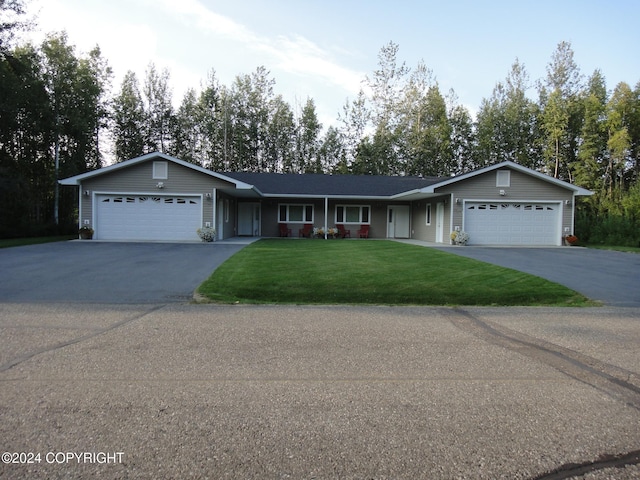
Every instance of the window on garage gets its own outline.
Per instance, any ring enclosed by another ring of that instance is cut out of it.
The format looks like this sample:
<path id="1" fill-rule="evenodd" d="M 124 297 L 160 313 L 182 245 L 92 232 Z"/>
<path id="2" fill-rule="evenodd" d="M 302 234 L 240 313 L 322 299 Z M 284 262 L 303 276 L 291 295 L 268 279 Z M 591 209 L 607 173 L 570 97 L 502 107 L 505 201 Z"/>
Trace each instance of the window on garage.
<path id="1" fill-rule="evenodd" d="M 496 181 L 496 187 L 510 187 L 510 171 L 508 170 L 497 170 Z"/>
<path id="2" fill-rule="evenodd" d="M 153 179 L 168 179 L 168 162 L 164 161 L 153 161 Z"/>

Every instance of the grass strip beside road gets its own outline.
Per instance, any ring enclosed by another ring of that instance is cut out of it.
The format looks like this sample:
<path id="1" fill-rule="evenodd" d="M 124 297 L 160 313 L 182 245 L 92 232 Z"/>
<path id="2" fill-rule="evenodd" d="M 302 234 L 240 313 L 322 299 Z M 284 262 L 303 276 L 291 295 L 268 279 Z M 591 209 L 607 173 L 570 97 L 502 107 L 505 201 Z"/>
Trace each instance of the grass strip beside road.
<path id="1" fill-rule="evenodd" d="M 72 235 L 51 236 L 41 237 L 32 237 L 9 239 L 0 239 L 0 248 L 8 248 L 13 247 L 30 245 L 47 243 L 72 240 L 78 238 L 77 234 Z"/>
<path id="2" fill-rule="evenodd" d="M 315 304 L 423 305 L 437 305 L 584 306 L 593 304 L 582 295 L 563 286 L 535 276 L 429 248 L 383 240 L 285 240 L 274 239 L 258 241 L 244 248 L 217 269 L 198 289 L 199 294 L 213 302 L 226 303 Z"/>

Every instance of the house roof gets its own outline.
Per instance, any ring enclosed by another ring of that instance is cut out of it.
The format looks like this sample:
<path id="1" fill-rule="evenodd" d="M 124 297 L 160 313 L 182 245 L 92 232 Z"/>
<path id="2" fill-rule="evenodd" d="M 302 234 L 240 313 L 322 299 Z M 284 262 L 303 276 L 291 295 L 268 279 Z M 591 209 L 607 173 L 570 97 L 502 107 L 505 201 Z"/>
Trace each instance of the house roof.
<path id="1" fill-rule="evenodd" d="M 105 167 L 81 174 L 60 180 L 59 183 L 63 185 L 80 185 L 82 181 L 97 176 L 123 169 L 152 159 L 167 160 L 202 173 L 228 182 L 234 184 L 237 189 L 251 189 L 253 186 L 242 183 L 235 179 L 230 178 L 218 173 L 179 159 L 159 152 L 154 152 L 148 154 Z"/>
<path id="2" fill-rule="evenodd" d="M 495 170 L 509 168 L 553 184 L 572 191 L 577 195 L 592 195 L 593 192 L 561 180 L 557 179 L 510 161 L 505 161 L 498 164 L 491 165 L 468 173 L 444 179 L 437 183 L 423 189 L 423 193 L 433 193 L 435 189 L 489 172 Z"/>
<path id="3" fill-rule="evenodd" d="M 126 161 L 64 179 L 58 182 L 63 185 L 81 185 L 82 181 L 153 159 L 167 160 L 209 176 L 228 182 L 230 187 L 224 190 L 237 196 L 250 197 L 306 197 L 310 198 L 327 197 L 337 197 L 346 198 L 414 200 L 435 195 L 436 189 L 498 169 L 509 168 L 573 191 L 575 195 L 591 195 L 593 192 L 508 161 L 486 167 L 461 175 L 453 177 L 384 176 L 374 175 L 289 174 L 271 173 L 237 172 L 218 173 L 165 154 L 154 152 Z"/>
<path id="4" fill-rule="evenodd" d="M 389 176 L 361 175 L 298 174 L 261 173 L 241 172 L 225 172 L 223 175 L 244 183 L 252 185 L 265 196 L 328 197 L 338 197 L 383 198 L 390 197 L 410 191 L 422 189 L 443 180 L 437 177 Z"/>

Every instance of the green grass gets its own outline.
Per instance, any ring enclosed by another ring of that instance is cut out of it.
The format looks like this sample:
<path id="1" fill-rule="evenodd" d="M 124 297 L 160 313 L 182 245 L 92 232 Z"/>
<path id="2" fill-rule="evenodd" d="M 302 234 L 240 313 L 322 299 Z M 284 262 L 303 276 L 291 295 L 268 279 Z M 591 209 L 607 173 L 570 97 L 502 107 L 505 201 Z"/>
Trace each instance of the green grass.
<path id="1" fill-rule="evenodd" d="M 198 293 L 213 302 L 231 303 L 339 304 L 416 305 L 541 305 L 576 306 L 593 305 L 585 297 L 565 287 L 528 274 L 447 253 L 434 249 L 388 241 L 261 240 L 243 249 L 218 268 L 198 289 Z"/>
<path id="2" fill-rule="evenodd" d="M 12 247 L 29 245 L 71 240 L 79 238 L 77 234 L 73 235 L 52 236 L 42 237 L 30 237 L 26 238 L 6 239 L 0 239 L 0 248 L 7 248 Z"/>

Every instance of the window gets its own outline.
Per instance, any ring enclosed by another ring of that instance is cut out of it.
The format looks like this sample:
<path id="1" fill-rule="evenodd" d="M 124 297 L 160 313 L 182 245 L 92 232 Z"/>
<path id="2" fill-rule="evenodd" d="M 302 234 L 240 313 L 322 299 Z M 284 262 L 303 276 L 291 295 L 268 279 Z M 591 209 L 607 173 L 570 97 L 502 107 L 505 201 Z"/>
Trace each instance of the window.
<path id="1" fill-rule="evenodd" d="M 288 222 L 313 223 L 313 205 L 285 204 L 279 204 L 279 222 L 285 223 Z"/>
<path id="2" fill-rule="evenodd" d="M 426 226 L 431 225 L 431 204 L 427 204 L 426 207 Z"/>
<path id="3" fill-rule="evenodd" d="M 496 187 L 510 187 L 510 171 L 508 170 L 498 170 L 496 173 Z"/>
<path id="4" fill-rule="evenodd" d="M 338 205 L 336 208 L 335 222 L 341 224 L 345 223 L 360 224 L 370 224 L 370 207 L 365 205 Z"/>
<path id="5" fill-rule="evenodd" d="M 153 179 L 168 179 L 168 162 L 164 161 L 153 161 Z"/>

